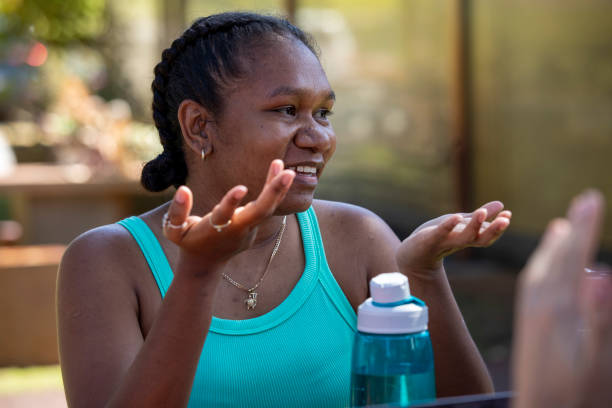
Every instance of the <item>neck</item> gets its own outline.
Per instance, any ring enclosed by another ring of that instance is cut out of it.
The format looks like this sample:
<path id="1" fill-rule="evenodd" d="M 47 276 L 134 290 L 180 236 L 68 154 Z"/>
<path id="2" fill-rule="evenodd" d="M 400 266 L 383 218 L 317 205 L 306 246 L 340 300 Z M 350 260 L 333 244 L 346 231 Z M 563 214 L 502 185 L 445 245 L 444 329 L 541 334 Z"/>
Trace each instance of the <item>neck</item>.
<path id="1" fill-rule="evenodd" d="M 263 247 L 275 242 L 281 229 L 282 229 L 283 219 L 287 217 L 287 224 L 289 216 L 272 216 L 267 222 L 262 223 L 258 228 L 254 241 L 251 247 L 253 249 Z"/>

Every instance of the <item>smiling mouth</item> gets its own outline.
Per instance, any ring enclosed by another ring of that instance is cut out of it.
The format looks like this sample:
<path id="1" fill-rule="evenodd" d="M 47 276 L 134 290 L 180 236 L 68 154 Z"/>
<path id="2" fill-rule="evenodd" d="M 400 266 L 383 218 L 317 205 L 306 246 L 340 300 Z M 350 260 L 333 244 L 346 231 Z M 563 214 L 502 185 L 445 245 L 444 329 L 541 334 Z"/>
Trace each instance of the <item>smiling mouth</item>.
<path id="1" fill-rule="evenodd" d="M 290 166 L 286 168 L 292 170 L 299 176 L 305 176 L 316 177 L 317 175 L 317 171 L 316 167 L 308 166 Z"/>

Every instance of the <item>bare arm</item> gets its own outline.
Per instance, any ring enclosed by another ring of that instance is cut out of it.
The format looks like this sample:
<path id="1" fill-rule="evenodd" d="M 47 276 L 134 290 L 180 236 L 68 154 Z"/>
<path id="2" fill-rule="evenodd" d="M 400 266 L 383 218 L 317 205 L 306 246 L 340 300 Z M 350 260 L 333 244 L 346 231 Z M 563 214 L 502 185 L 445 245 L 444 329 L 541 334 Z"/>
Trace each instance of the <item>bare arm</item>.
<path id="1" fill-rule="evenodd" d="M 158 315 L 145 341 L 139 327 L 137 298 L 134 290 L 125 279 L 120 279 L 121 273 L 130 274 L 118 263 L 104 265 L 103 259 L 117 257 L 117 251 L 110 253 L 94 241 L 103 238 L 98 234 L 93 234 L 74 243 L 66 254 L 61 266 L 58 284 L 58 328 L 61 361 L 67 400 L 71 407 L 137 406 L 186 406 L 200 351 L 210 324 L 215 286 L 218 279 L 213 273 L 199 280 L 189 278 L 179 270 L 164 299 Z"/>
<path id="2" fill-rule="evenodd" d="M 461 249 L 471 246 L 487 247 L 501 236 L 510 223 L 511 212 L 503 210 L 503 203 L 496 201 L 486 204 L 472 213 L 451 214 L 439 217 L 424 224 L 418 228 L 398 247 L 396 258 L 401 271 L 408 275 L 415 295 L 422 298 L 428 304 L 430 311 L 430 330 L 434 351 L 437 376 L 436 382 L 439 396 L 445 396 L 494 392 L 492 381 L 480 354 L 469 333 L 453 295 L 443 265 L 443 258 Z"/>
<path id="3" fill-rule="evenodd" d="M 473 213 L 442 216 L 423 225 L 401 243 L 390 229 L 381 220 L 373 233 L 376 238 L 371 240 L 368 279 L 379 273 L 398 270 L 407 275 L 412 293 L 426 302 L 429 309 L 429 328 L 434 351 L 437 393 L 439 397 L 446 396 L 493 392 L 492 382 L 481 356 L 468 331 L 449 285 L 442 262 L 443 257 L 468 246 L 486 246 L 495 241 L 508 226 L 511 214 L 507 211 L 502 211 L 503 205 L 498 202 L 494 202 Z"/>
<path id="4" fill-rule="evenodd" d="M 164 228 L 165 235 L 180 247 L 180 258 L 174 273 L 174 279 L 160 307 L 151 329 L 144 339 L 139 323 L 137 291 L 130 276 L 132 268 L 143 268 L 142 260 L 131 247 L 134 243 L 121 236 L 120 227 L 111 226 L 89 233 L 75 241 L 67 251 L 60 267 L 58 283 L 58 325 L 61 363 L 68 403 L 72 407 L 179 407 L 187 405 L 198 361 L 210 324 L 215 293 L 220 277 L 218 270 L 230 257 L 249 246 L 259 224 L 271 216 L 290 186 L 294 176 L 292 171 L 282 171 L 282 161 L 274 161 L 262 192 L 256 200 L 242 207 L 237 207 L 246 193 L 246 187 L 238 186 L 228 192 L 218 206 L 204 217 L 190 216 L 192 201 L 190 190 L 183 188 L 178 190 L 169 210 L 170 222 L 183 228 Z M 208 223 L 211 216 L 219 224 L 231 219 L 231 225 L 219 233 Z"/>

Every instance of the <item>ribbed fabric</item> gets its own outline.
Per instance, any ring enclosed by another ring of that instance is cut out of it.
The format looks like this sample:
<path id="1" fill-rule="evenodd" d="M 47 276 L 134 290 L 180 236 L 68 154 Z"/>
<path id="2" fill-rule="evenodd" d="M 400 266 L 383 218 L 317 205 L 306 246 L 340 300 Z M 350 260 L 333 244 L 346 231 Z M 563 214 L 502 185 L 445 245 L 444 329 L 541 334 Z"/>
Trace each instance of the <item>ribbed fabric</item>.
<path id="1" fill-rule="evenodd" d="M 201 354 L 188 407 L 345 407 L 349 404 L 350 370 L 352 345 L 356 328 L 356 315 L 332 274 L 327 263 L 314 209 L 310 208 L 306 212 L 297 214 L 305 254 L 306 266 L 300 279 L 287 298 L 278 306 L 266 314 L 248 320 L 230 320 L 213 317 L 210 329 Z M 118 222 L 130 231 L 142 250 L 164 297 L 173 275 L 161 246 L 147 225 L 140 218 L 132 217 Z"/>

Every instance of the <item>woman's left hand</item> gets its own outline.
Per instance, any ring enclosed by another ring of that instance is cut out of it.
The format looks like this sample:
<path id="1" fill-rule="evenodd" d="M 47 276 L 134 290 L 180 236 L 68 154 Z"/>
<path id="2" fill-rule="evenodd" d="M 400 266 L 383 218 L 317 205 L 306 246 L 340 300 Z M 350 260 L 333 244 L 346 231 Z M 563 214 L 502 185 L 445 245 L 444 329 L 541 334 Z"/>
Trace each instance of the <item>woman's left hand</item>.
<path id="1" fill-rule="evenodd" d="M 447 214 L 429 221 L 423 224 L 401 243 L 396 252 L 397 263 L 401 270 L 415 274 L 425 274 L 424 277 L 428 277 L 432 272 L 442 270 L 442 262 L 443 258 L 466 247 L 485 247 L 490 245 L 498 239 L 510 224 L 511 212 L 503 209 L 503 204 L 497 200 L 486 204 L 471 213 Z"/>

